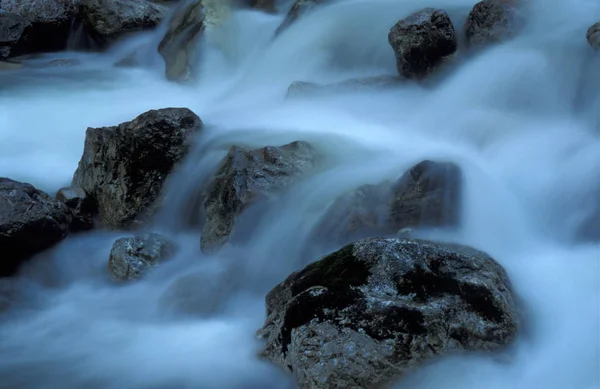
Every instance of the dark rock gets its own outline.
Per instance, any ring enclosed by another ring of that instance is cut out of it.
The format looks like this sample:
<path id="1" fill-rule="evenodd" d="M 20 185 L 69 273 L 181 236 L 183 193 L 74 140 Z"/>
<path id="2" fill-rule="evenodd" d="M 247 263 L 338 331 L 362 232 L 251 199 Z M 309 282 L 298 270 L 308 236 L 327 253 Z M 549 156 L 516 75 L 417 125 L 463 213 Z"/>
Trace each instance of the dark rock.
<path id="1" fill-rule="evenodd" d="M 27 44 L 20 48 L 22 53 L 28 53 L 58 51 L 66 49 L 72 24 L 75 19 L 77 13 L 76 0 L 1 0 L 1 8 L 5 11 L 15 13 L 20 15 L 26 19 L 31 23 L 31 29 L 28 35 Z"/>
<path id="2" fill-rule="evenodd" d="M 364 185 L 354 191 L 340 197 L 332 204 L 315 229 L 314 237 L 330 243 L 346 243 L 352 240 L 377 235 L 390 235 L 408 227 L 452 227 L 459 223 L 462 176 L 460 168 L 452 163 L 435 162 L 426 160 L 414 166 L 394 183 L 386 181 L 377 185 Z"/>
<path id="3" fill-rule="evenodd" d="M 31 29 L 31 24 L 28 20 L 17 14 L 8 12 L 2 12 L 0 9 L 0 59 L 4 59 L 19 54 L 20 47 L 26 46 L 29 33 Z"/>
<path id="4" fill-rule="evenodd" d="M 93 215 L 95 211 L 94 201 L 86 194 L 84 190 L 78 187 L 67 187 L 59 189 L 55 197 L 58 200 L 62 202 L 70 208 L 73 216 L 73 221 L 71 225 L 71 230 L 87 230 L 93 228 Z"/>
<path id="5" fill-rule="evenodd" d="M 72 217 L 71 212 L 63 203 L 51 198 L 48 194 L 35 188 L 30 184 L 14 181 L 7 178 L 0 178 L 0 247 L 2 247 L 2 256 L 0 262 L 0 276 L 8 276 L 14 273 L 22 262 L 36 254 L 50 248 L 67 236 Z"/>
<path id="6" fill-rule="evenodd" d="M 347 92 L 355 92 L 377 90 L 394 87 L 402 84 L 405 80 L 397 76 L 377 76 L 373 77 L 352 79 L 337 83 L 324 85 L 319 85 L 314 83 L 298 81 L 291 84 L 288 89 L 286 97 L 290 97 L 323 95 Z"/>
<path id="7" fill-rule="evenodd" d="M 164 181 L 172 170 L 185 156 L 194 135 L 202 126 L 202 120 L 188 108 L 166 108 L 146 112 L 131 121 L 113 127 L 87 128 L 84 151 L 73 179 L 73 186 L 77 186 L 84 190 L 93 200 L 103 224 L 112 229 L 127 228 L 139 223 L 154 212 L 155 203 L 159 199 Z"/>
<path id="8" fill-rule="evenodd" d="M 388 40 L 395 53 L 398 72 L 401 76 L 411 79 L 420 79 L 428 75 L 442 64 L 446 58 L 454 54 L 457 48 L 457 40 L 454 27 L 445 10 L 431 8 L 425 8 L 396 23 L 391 29 L 388 35 Z"/>
<path id="9" fill-rule="evenodd" d="M 268 13 L 275 13 L 277 10 L 276 5 L 276 1 L 274 0 L 252 0 L 251 3 L 251 7 L 257 9 L 261 10 Z"/>
<path id="10" fill-rule="evenodd" d="M 279 35 L 283 31 L 286 29 L 298 19 L 307 13 L 311 10 L 316 6 L 325 2 L 325 0 L 296 0 L 295 2 L 287 14 L 286 17 L 282 23 L 277 29 L 275 35 Z"/>
<path id="11" fill-rule="evenodd" d="M 519 322 L 510 282 L 504 269 L 488 255 L 469 247 L 418 240 L 373 238 L 353 243 L 291 275 L 266 295 L 267 320 L 259 335 L 267 340 L 263 355 L 293 374 L 301 388 L 322 389 L 381 387 L 433 357 L 460 351 L 490 351 L 499 349 L 515 340 Z"/>
<path id="12" fill-rule="evenodd" d="M 468 15 L 465 26 L 467 41 L 470 46 L 481 46 L 501 42 L 513 37 L 518 27 L 518 23 L 515 5 L 516 0 L 485 0 L 476 4 Z"/>
<path id="13" fill-rule="evenodd" d="M 158 25 L 168 13 L 168 8 L 164 6 L 151 3 L 145 0 L 105 0 L 100 2 L 97 0 L 80 0 L 80 14 L 82 19 L 90 32 L 103 43 L 110 43 L 128 33 L 150 29 Z"/>
<path id="14" fill-rule="evenodd" d="M 587 40 L 592 48 L 596 49 L 600 49 L 600 22 L 597 22 L 588 29 L 586 35 Z"/>
<path id="15" fill-rule="evenodd" d="M 218 248 L 227 242 L 234 228 L 236 218 L 250 205 L 290 185 L 314 167 L 317 158 L 315 151 L 308 143 L 297 141 L 283 146 L 277 147 L 268 146 L 260 149 L 248 150 L 234 146 L 223 160 L 209 186 L 204 208 L 206 218 L 201 237 L 201 247 L 203 251 L 208 252 Z"/>
<path id="16" fill-rule="evenodd" d="M 138 279 L 160 263 L 172 257 L 175 249 L 172 243 L 166 238 L 158 234 L 152 233 L 141 236 L 121 238 L 116 241 L 111 250 L 108 265 L 111 276 L 115 280 L 125 281 Z"/>

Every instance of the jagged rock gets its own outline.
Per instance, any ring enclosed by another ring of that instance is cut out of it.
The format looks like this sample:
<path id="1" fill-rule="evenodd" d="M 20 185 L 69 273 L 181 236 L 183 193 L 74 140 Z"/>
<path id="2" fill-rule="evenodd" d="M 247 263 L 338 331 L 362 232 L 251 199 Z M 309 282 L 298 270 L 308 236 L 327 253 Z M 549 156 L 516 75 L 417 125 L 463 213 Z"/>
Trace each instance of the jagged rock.
<path id="1" fill-rule="evenodd" d="M 139 236 L 122 238 L 117 240 L 114 244 L 111 250 L 108 265 L 111 277 L 116 280 L 125 281 L 138 279 L 161 262 L 171 258 L 175 250 L 173 244 L 166 238 L 158 234 L 152 233 Z"/>
<path id="2" fill-rule="evenodd" d="M 396 63 L 399 74 L 404 77 L 411 79 L 420 79 L 428 75 L 442 64 L 446 58 L 454 54 L 457 48 L 457 40 L 454 27 L 446 11 L 441 9 L 425 8 L 396 23 L 389 31 L 388 40 L 394 51 L 396 58 Z"/>
<path id="3" fill-rule="evenodd" d="M 587 40 L 591 47 L 595 49 L 600 49 L 600 22 L 597 22 L 588 29 L 586 35 Z"/>
<path id="4" fill-rule="evenodd" d="M 515 5 L 516 0 L 485 0 L 476 4 L 468 15 L 465 26 L 467 41 L 470 46 L 481 46 L 500 42 L 511 38 L 515 33 L 518 27 Z"/>
<path id="5" fill-rule="evenodd" d="M 63 203 L 52 198 L 44 192 L 37 189 L 30 184 L 14 181 L 7 178 L 0 178 L 0 247 L 2 247 L 2 253 L 0 261 L 0 277 L 12 275 L 17 270 L 21 263 L 36 254 L 50 248 L 67 236 L 72 219 L 71 212 Z"/>
<path id="6" fill-rule="evenodd" d="M 260 199 L 268 196 L 290 185 L 314 167 L 317 158 L 315 150 L 306 142 L 296 141 L 280 147 L 274 147 L 270 146 L 252 150 L 246 150 L 236 146 L 232 147 L 222 162 L 208 187 L 207 196 L 204 203 L 205 221 L 202 231 L 201 242 L 202 251 L 209 252 L 215 250 L 227 242 L 234 229 L 236 219 L 247 207 Z"/>
<path id="7" fill-rule="evenodd" d="M 73 220 L 71 228 L 73 230 L 85 230 L 93 228 L 93 215 L 95 211 L 94 205 L 94 201 L 86 194 L 84 190 L 78 187 L 67 187 L 59 189 L 56 195 L 56 199 L 60 201 L 70 208 L 73 216 Z"/>
<path id="8" fill-rule="evenodd" d="M 278 35 L 292 24 L 299 18 L 307 13 L 311 10 L 316 6 L 325 2 L 325 0 L 296 0 L 295 2 L 287 14 L 286 17 L 282 23 L 277 29 L 275 35 Z"/>
<path id="9" fill-rule="evenodd" d="M 155 4 L 145 0 L 79 0 L 80 4 L 80 15 L 88 29 L 98 39 L 103 43 L 109 43 L 128 33 L 153 28 L 158 25 L 169 12 L 168 8 L 164 6 Z"/>
<path id="10" fill-rule="evenodd" d="M 390 235 L 408 227 L 444 227 L 457 225 L 459 221 L 462 173 L 459 167 L 452 163 L 435 162 L 426 160 L 414 166 L 394 183 L 386 181 L 376 185 L 363 185 L 356 190 L 339 197 L 329 208 L 318 224 L 313 236 L 329 243 L 343 244 L 353 240 L 376 235 Z"/>
<path id="11" fill-rule="evenodd" d="M 166 108 L 145 112 L 133 120 L 113 127 L 95 128 L 87 128 L 84 151 L 73 179 L 73 186 L 79 187 L 92 198 L 102 223 L 112 229 L 127 228 L 140 223 L 153 212 L 160 195 L 164 181 L 173 169 L 185 156 L 195 133 L 202 128 L 202 120 L 188 108 Z"/>
<path id="12" fill-rule="evenodd" d="M 1 8 L 5 11 L 15 13 L 20 15 L 26 19 L 31 23 L 31 28 L 28 34 L 27 44 L 20 48 L 22 53 L 58 51 L 65 49 L 67 46 L 69 35 L 73 21 L 77 13 L 76 0 L 1 0 Z"/>
<path id="13" fill-rule="evenodd" d="M 267 340 L 263 355 L 295 376 L 300 389 L 380 388 L 433 357 L 460 351 L 490 351 L 500 349 L 514 340 L 519 324 L 518 315 L 509 280 L 504 269 L 487 254 L 465 246 L 419 240 L 372 238 L 353 243 L 291 275 L 266 296 L 267 316 L 265 324 L 258 334 Z"/>
<path id="14" fill-rule="evenodd" d="M 31 29 L 31 24 L 28 20 L 17 14 L 8 12 L 4 12 L 0 10 L 0 59 L 4 59 L 19 54 L 19 49 L 27 44 L 28 34 Z"/>
<path id="15" fill-rule="evenodd" d="M 397 76 L 377 76 L 373 77 L 352 79 L 337 83 L 324 85 L 320 85 L 309 82 L 296 81 L 289 86 L 286 97 L 289 98 L 303 96 L 325 95 L 330 94 L 346 92 L 351 92 L 377 90 L 394 87 L 405 81 Z"/>

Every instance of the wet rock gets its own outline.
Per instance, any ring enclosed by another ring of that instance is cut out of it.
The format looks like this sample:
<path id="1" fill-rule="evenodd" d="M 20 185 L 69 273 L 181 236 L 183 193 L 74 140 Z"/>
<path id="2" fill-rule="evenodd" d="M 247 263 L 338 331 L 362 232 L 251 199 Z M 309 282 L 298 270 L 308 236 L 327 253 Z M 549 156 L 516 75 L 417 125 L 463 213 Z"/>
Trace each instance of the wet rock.
<path id="1" fill-rule="evenodd" d="M 396 76 L 377 76 L 372 77 L 352 79 L 337 83 L 324 85 L 319 85 L 314 83 L 298 81 L 291 84 L 288 89 L 286 97 L 289 98 L 304 96 L 324 95 L 347 92 L 355 92 L 377 90 L 394 87 L 399 85 L 405 81 L 401 78 Z"/>
<path id="2" fill-rule="evenodd" d="M 586 35 L 587 40 L 591 47 L 595 49 L 600 49 L 600 22 L 597 22 L 588 29 Z"/>
<path id="3" fill-rule="evenodd" d="M 44 192 L 37 189 L 30 184 L 14 181 L 7 178 L 0 178 L 0 247 L 2 247 L 2 254 L 0 258 L 0 277 L 11 275 L 16 271 L 21 263 L 36 254 L 50 248 L 66 237 L 72 218 L 70 211 L 63 203 L 52 198 Z"/>
<path id="4" fill-rule="evenodd" d="M 31 24 L 28 20 L 17 14 L 8 12 L 4 12 L 0 10 L 0 59 L 4 59 L 19 54 L 19 49 L 25 45 L 28 38 L 28 34 L 31 29 Z"/>
<path id="5" fill-rule="evenodd" d="M 80 14 L 88 30 L 102 43 L 109 43 L 128 33 L 150 29 L 158 25 L 169 12 L 168 8 L 164 6 L 155 4 L 145 0 L 106 0 L 102 1 L 94 0 L 80 0 Z"/>
<path id="6" fill-rule="evenodd" d="M 282 23 L 277 29 L 275 34 L 278 35 L 286 29 L 298 19 L 307 13 L 311 10 L 316 6 L 325 2 L 325 0 L 296 0 L 295 2 L 287 14 L 286 17 Z"/>
<path id="7" fill-rule="evenodd" d="M 314 237 L 329 243 L 344 243 L 369 236 L 397 234 L 399 230 L 412 227 L 451 227 L 459 224 L 462 173 L 459 167 L 452 163 L 430 161 L 426 160 L 414 166 L 395 182 L 385 181 L 376 185 L 364 185 L 352 192 L 343 195 L 334 202 L 322 218 L 314 232 Z"/>
<path id="8" fill-rule="evenodd" d="M 27 44 L 21 47 L 21 52 L 25 53 L 59 51 L 65 49 L 67 46 L 70 30 L 77 13 L 76 0 L 1 0 L 1 8 L 5 11 L 15 13 L 20 15 L 26 19 L 31 23 L 31 28 L 28 34 Z"/>
<path id="9" fill-rule="evenodd" d="M 296 141 L 283 146 L 277 147 L 270 146 L 258 149 L 248 150 L 236 146 L 232 147 L 222 162 L 208 187 L 207 196 L 204 203 L 205 221 L 202 231 L 201 242 L 202 251 L 209 252 L 215 250 L 227 242 L 234 229 L 236 219 L 247 207 L 261 199 L 268 197 L 290 185 L 314 167 L 317 157 L 315 150 L 306 142 Z"/>
<path id="10" fill-rule="evenodd" d="M 101 221 L 106 227 L 115 229 L 132 227 L 140 223 L 154 212 L 164 181 L 176 165 L 184 158 L 195 133 L 202 128 L 202 120 L 188 108 L 166 108 L 145 112 L 133 120 L 113 127 L 95 128 L 87 128 L 83 155 L 73 179 L 73 185 L 82 188 L 93 200 Z"/>
<path id="11" fill-rule="evenodd" d="M 76 187 L 65 187 L 60 189 L 55 196 L 57 200 L 62 202 L 71 210 L 73 217 L 73 221 L 71 225 L 71 230 L 87 230 L 93 228 L 93 215 L 95 211 L 93 200 L 87 195 L 83 189 Z"/>
<path id="12" fill-rule="evenodd" d="M 516 0 L 485 0 L 476 4 L 468 15 L 465 26 L 467 41 L 470 46 L 475 47 L 501 42 L 513 37 L 518 27 L 518 21 L 515 6 Z"/>
<path id="13" fill-rule="evenodd" d="M 323 389 L 381 387 L 433 357 L 460 351 L 490 351 L 499 349 L 513 341 L 519 325 L 517 312 L 508 277 L 504 269 L 487 254 L 469 247 L 420 240 L 373 238 L 353 243 L 291 275 L 266 296 L 267 321 L 258 334 L 267 340 L 263 355 L 294 375 L 300 388 Z"/>
<path id="14" fill-rule="evenodd" d="M 257 9 L 264 11 L 268 13 L 275 13 L 277 10 L 276 5 L 276 1 L 274 0 L 252 0 L 251 3 L 251 7 Z"/>
<path id="15" fill-rule="evenodd" d="M 389 31 L 388 40 L 394 51 L 396 58 L 396 63 L 399 74 L 404 77 L 411 79 L 420 79 L 428 75 L 440 66 L 450 56 L 455 53 L 457 46 L 457 40 L 454 27 L 446 11 L 441 9 L 425 8 L 396 23 Z"/>
<path id="16" fill-rule="evenodd" d="M 166 238 L 158 234 L 152 233 L 139 236 L 122 238 L 117 240 L 114 244 L 111 250 L 108 265 L 111 277 L 116 280 L 125 281 L 138 279 L 160 263 L 172 257 L 175 249 L 173 244 Z"/>

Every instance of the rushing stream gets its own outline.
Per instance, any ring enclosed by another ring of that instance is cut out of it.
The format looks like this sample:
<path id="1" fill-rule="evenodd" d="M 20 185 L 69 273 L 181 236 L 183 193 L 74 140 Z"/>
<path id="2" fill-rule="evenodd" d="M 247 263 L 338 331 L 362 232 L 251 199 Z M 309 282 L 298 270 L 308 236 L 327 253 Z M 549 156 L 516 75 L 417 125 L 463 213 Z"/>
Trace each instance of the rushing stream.
<path id="1" fill-rule="evenodd" d="M 589 0 L 535 0 L 528 6 L 528 25 L 516 39 L 475 56 L 457 58 L 443 79 L 421 86 L 300 99 L 284 99 L 287 88 L 295 80 L 330 83 L 356 77 L 396 74 L 394 58 L 386 33 L 397 20 L 426 5 L 445 8 L 457 26 L 461 26 L 474 0 L 343 0 L 318 8 L 273 40 L 284 14 L 270 15 L 254 11 L 237 11 L 203 48 L 201 77 L 190 86 L 166 82 L 163 65 L 155 50 L 161 30 L 135 36 L 104 54 L 61 53 L 39 59 L 76 58 L 78 66 L 32 68 L 0 72 L 0 175 L 31 183 L 50 194 L 69 183 L 82 152 L 86 128 L 119 124 L 150 109 L 179 106 L 193 109 L 207 125 L 184 165 L 169 181 L 167 203 L 151 228 L 173 237 L 181 247 L 177 257 L 138 282 L 115 287 L 105 269 L 112 242 L 126 233 L 97 231 L 73 236 L 28 265 L 19 280 L 0 280 L 0 287 L 19 290 L 17 304 L 0 318 L 0 388 L 10 389 L 292 388 L 293 379 L 256 356 L 262 347 L 254 332 L 264 323 L 264 295 L 290 273 L 326 252 L 307 252 L 309 231 L 333 198 L 359 185 L 394 178 L 422 159 L 449 160 L 460 164 L 466 175 L 462 228 L 454 234 L 427 231 L 427 237 L 461 242 L 487 251 L 506 268 L 525 309 L 527 324 L 516 345 L 498 358 L 474 355 L 444 358 L 401 380 L 396 389 L 597 389 L 600 384 L 600 246 L 589 243 L 573 243 L 578 224 L 591 207 L 600 184 L 600 57 L 586 44 L 585 29 L 600 18 L 600 2 Z M 250 146 L 278 145 L 304 139 L 332 158 L 327 169 L 303 181 L 280 199 L 259 210 L 261 219 L 241 221 L 251 235 L 250 244 L 228 248 L 211 257 L 200 254 L 194 194 L 231 145 Z M 177 278 L 192 273 L 206 281 L 196 283 L 196 294 L 211 307 L 204 316 L 185 316 L 165 308 L 164 292 Z M 145 66 L 138 68 L 113 67 L 113 63 L 141 43 L 151 48 L 141 54 Z"/>

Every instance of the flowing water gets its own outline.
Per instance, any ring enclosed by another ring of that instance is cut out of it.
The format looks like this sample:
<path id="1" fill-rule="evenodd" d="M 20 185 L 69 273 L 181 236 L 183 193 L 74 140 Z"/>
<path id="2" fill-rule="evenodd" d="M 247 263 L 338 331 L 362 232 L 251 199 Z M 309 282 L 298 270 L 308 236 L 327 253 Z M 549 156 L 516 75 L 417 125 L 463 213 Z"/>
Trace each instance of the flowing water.
<path id="1" fill-rule="evenodd" d="M 168 182 L 168 203 L 151 228 L 171 236 L 182 247 L 177 257 L 133 285 L 115 286 L 108 279 L 106 264 L 112 241 L 126 233 L 99 231 L 72 237 L 30 263 L 18 279 L 0 281 L 0 289 L 12 291 L 12 309 L 0 316 L 0 388 L 98 388 L 121 389 L 222 388 L 292 388 L 294 382 L 277 368 L 256 358 L 262 344 L 253 336 L 264 320 L 264 294 L 289 274 L 325 252 L 307 253 L 309 230 L 335 197 L 359 185 L 396 177 L 422 158 L 454 161 L 462 166 L 466 179 L 462 226 L 457 233 L 428 232 L 429 237 L 466 243 L 489 252 L 507 269 L 524 306 L 527 324 L 517 343 L 501 358 L 477 355 L 439 359 L 398 383 L 397 388 L 597 389 L 600 384 L 600 246 L 574 240 L 576 228 L 593 204 L 600 182 L 600 58 L 584 41 L 587 27 L 600 19 L 600 2 L 589 0 L 531 0 L 526 7 L 527 26 L 516 39 L 473 56 L 459 56 L 435 82 L 419 87 L 410 84 L 396 90 L 361 92 L 307 99 L 284 100 L 288 84 L 297 80 L 330 83 L 350 78 L 396 73 L 393 54 L 387 42 L 387 31 L 397 20 L 426 5 L 446 8 L 456 26 L 461 26 L 474 1 L 460 0 L 341 0 L 315 10 L 276 38 L 272 35 L 284 16 L 237 10 L 221 29 L 215 30 L 202 50 L 202 73 L 195 84 L 183 86 L 165 82 L 162 62 L 153 49 L 161 30 L 136 36 L 103 54 L 63 53 L 40 59 L 77 58 L 79 65 L 68 67 L 44 67 L 0 73 L 0 175 L 31 183 L 51 193 L 69 183 L 82 152 L 86 128 L 118 124 L 152 108 L 184 106 L 194 110 L 207 125 L 186 163 Z M 251 243 L 226 249 L 211 258 L 200 254 L 194 194 L 231 145 L 253 146 L 277 145 L 305 139 L 331 158 L 325 169 L 300 183 L 290 192 L 241 221 Z M 192 291 L 204 314 L 188 315 L 169 309 L 176 299 L 160 297 L 174 281 L 187 274 L 197 278 Z M 142 68 L 131 69 L 112 66 L 128 51 L 141 45 Z"/>

